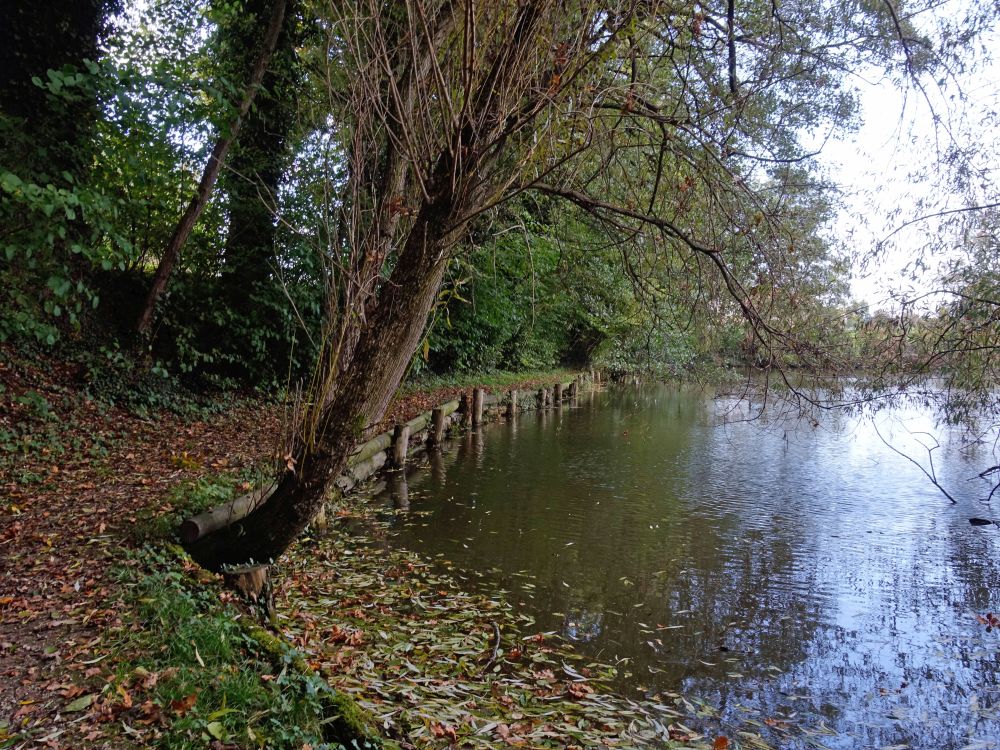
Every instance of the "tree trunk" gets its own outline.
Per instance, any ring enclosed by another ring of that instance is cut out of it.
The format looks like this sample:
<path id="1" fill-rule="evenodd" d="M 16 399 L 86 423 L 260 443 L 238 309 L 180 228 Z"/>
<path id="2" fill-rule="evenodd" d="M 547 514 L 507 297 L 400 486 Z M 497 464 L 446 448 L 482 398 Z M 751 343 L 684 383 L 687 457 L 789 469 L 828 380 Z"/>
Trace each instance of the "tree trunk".
<path id="1" fill-rule="evenodd" d="M 250 107 L 259 88 L 281 29 L 287 0 L 275 0 L 262 49 L 251 72 L 250 79 L 237 113 L 227 130 L 223 131 L 213 149 L 196 192 L 176 227 L 170 240 L 162 255 L 145 303 L 136 323 L 136 332 L 142 336 L 148 335 L 156 305 L 165 288 L 182 250 L 198 219 L 206 206 L 230 148 Z"/>
<path id="2" fill-rule="evenodd" d="M 296 0 L 286 0 L 287 4 L 282 25 L 258 94 L 241 127 L 228 158 L 228 167 L 219 178 L 219 188 L 227 197 L 228 226 L 218 287 L 220 298 L 229 314 L 225 330 L 219 330 L 219 344 L 233 355 L 224 366 L 240 378 L 247 368 L 275 366 L 274 371 L 284 374 L 281 366 L 290 356 L 283 315 L 276 308 L 286 300 L 275 277 L 277 225 L 276 216 L 279 184 L 289 164 L 289 136 L 294 125 L 301 74 L 295 50 L 297 39 Z M 263 28 L 274 0 L 244 0 L 245 15 L 228 24 L 224 30 L 236 60 L 229 64 L 234 81 L 245 79 L 262 45 Z M 265 331 L 270 344 L 259 360 L 248 362 L 244 337 L 251 328 L 259 338 Z M 230 327 L 236 321 L 236 336 Z"/>
<path id="3" fill-rule="evenodd" d="M 239 522 L 201 538 L 187 547 L 193 558 L 208 569 L 273 562 L 305 528 L 324 503 L 329 487 L 344 469 L 350 455 L 363 436 L 365 426 L 379 422 L 418 345 L 447 265 L 447 251 L 456 241 L 460 227 L 448 229 L 455 214 L 448 200 L 443 207 L 427 203 L 414 223 L 394 271 L 360 335 L 350 363 L 334 395 L 324 409 L 312 445 L 304 445 L 295 451 L 294 469 L 286 470 L 268 501 Z"/>

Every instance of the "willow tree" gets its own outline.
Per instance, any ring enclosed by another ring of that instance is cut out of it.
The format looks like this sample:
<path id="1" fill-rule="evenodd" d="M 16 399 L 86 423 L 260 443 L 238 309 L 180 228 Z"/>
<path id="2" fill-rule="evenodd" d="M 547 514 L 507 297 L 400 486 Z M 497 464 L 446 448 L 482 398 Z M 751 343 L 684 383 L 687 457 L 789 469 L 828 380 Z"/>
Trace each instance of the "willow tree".
<path id="1" fill-rule="evenodd" d="M 843 78 L 852 70 L 873 65 L 908 73 L 933 61 L 912 52 L 924 44 L 907 13 L 886 2 L 818 6 L 806 0 L 684 4 L 649 0 L 532 0 L 487 2 L 443 0 L 331 2 L 313 9 L 327 32 L 328 46 L 313 77 L 329 81 L 346 178 L 328 191 L 338 193 L 336 225 L 326 232 L 328 318 L 320 354 L 274 488 L 250 514 L 190 545 L 196 560 L 213 569 L 267 563 L 280 555 L 316 514 L 353 449 L 381 419 L 420 341 L 449 262 L 463 251 L 469 225 L 515 196 L 534 191 L 558 200 L 613 238 L 636 285 L 648 284 L 654 268 L 711 303 L 721 289 L 747 322 L 766 362 L 788 355 L 805 361 L 822 354 L 783 329 L 780 319 L 797 287 L 796 235 L 782 193 L 800 178 L 788 167 L 806 159 L 801 134 L 850 122 L 854 99 Z"/>

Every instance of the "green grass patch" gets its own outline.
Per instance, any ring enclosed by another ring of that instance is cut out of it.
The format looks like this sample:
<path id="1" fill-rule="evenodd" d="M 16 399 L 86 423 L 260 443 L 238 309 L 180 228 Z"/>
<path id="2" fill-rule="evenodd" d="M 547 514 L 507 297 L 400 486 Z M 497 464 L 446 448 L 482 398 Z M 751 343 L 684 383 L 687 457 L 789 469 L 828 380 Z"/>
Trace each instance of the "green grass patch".
<path id="1" fill-rule="evenodd" d="M 178 528 L 181 522 L 187 518 L 226 502 L 243 491 L 249 491 L 249 479 L 230 473 L 214 473 L 205 476 L 180 482 L 168 493 L 163 512 L 140 521 L 132 530 L 133 537 L 138 541 L 176 541 Z"/>
<path id="2" fill-rule="evenodd" d="M 211 574 L 198 572 L 182 555 L 146 546 L 137 553 L 136 564 L 123 568 L 122 581 L 132 605 L 113 682 L 104 691 L 110 698 L 127 695 L 132 708 L 122 714 L 124 730 L 135 739 L 155 742 L 156 746 L 172 750 L 208 747 L 214 740 L 244 748 L 300 749 L 308 744 L 316 750 L 377 747 L 380 743 L 353 702 L 335 692 L 303 663 L 302 657 L 283 641 L 261 630 L 232 600 Z"/>

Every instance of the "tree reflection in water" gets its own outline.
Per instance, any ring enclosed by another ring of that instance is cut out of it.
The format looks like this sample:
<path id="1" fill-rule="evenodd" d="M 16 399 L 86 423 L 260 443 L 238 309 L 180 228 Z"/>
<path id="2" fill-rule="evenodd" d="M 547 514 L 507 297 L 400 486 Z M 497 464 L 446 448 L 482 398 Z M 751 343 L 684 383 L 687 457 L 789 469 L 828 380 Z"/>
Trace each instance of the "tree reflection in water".
<path id="1" fill-rule="evenodd" d="M 935 458 L 941 478 L 971 494 L 952 507 L 903 459 L 887 449 L 863 419 L 833 414 L 816 427 L 779 416 L 750 422 L 721 419 L 738 413 L 734 404 L 663 386 L 601 393 L 559 413 L 521 415 L 515 432 L 503 424 L 488 426 L 441 458 L 434 470 L 410 476 L 410 506 L 432 516 L 400 527 L 394 543 L 479 571 L 493 571 L 485 585 L 502 588 L 544 630 L 556 630 L 601 660 L 628 659 L 618 689 L 648 696 L 678 691 L 709 698 L 732 725 L 755 717 L 776 747 L 806 746 L 784 734 L 785 727 L 811 727 L 825 747 L 956 748 L 1000 739 L 994 705 L 1000 700 L 998 638 L 976 621 L 976 614 L 1000 610 L 1000 535 L 995 527 L 970 527 L 967 518 L 984 512 L 975 501 L 974 464 L 942 435 L 943 448 Z M 928 416 L 915 411 L 893 415 L 909 431 L 935 428 Z"/>

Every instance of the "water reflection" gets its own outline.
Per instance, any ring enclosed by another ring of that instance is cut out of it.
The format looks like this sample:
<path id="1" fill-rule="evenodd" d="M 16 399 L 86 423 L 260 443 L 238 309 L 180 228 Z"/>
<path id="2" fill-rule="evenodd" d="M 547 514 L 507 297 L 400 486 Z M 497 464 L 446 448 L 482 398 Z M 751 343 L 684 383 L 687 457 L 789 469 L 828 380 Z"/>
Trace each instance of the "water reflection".
<path id="1" fill-rule="evenodd" d="M 504 424 L 485 426 L 408 479 L 413 510 L 431 511 L 433 517 L 403 524 L 395 543 L 491 573 L 490 586 L 507 588 L 513 601 L 537 618 L 540 629 L 557 630 L 600 659 L 629 658 L 620 688 L 649 696 L 679 690 L 711 698 L 727 721 L 767 717 L 773 745 L 797 747 L 782 731 L 787 726 L 828 724 L 838 735 L 817 738 L 827 747 L 953 747 L 1000 738 L 995 706 L 1000 697 L 1000 640 L 976 621 L 976 614 L 1000 609 L 997 527 L 971 528 L 967 517 L 982 514 L 970 458 L 945 436 L 935 460 L 941 479 L 969 492 L 953 507 L 903 458 L 886 448 L 872 425 L 858 418 L 832 414 L 819 425 L 778 416 L 752 421 L 732 421 L 745 406 L 667 387 L 646 387 L 587 396 L 560 410 L 520 415 L 513 430 Z M 899 440 L 935 425 L 920 412 L 898 412 L 878 430 Z"/>

